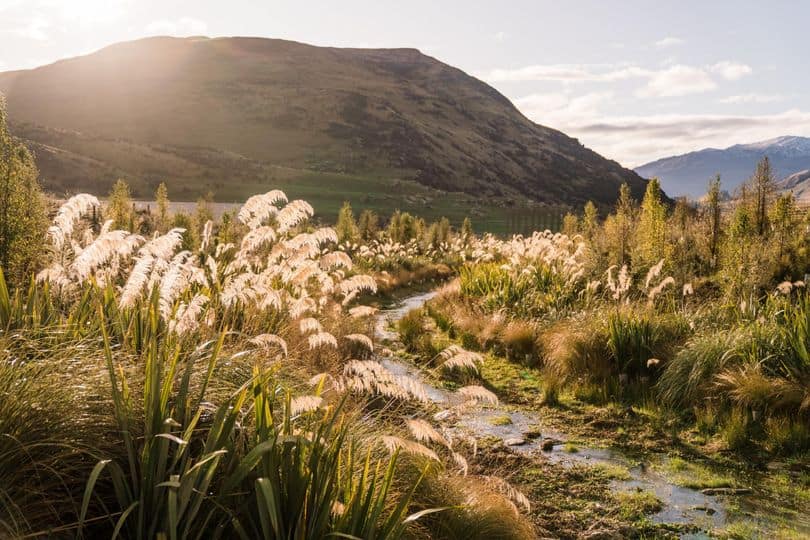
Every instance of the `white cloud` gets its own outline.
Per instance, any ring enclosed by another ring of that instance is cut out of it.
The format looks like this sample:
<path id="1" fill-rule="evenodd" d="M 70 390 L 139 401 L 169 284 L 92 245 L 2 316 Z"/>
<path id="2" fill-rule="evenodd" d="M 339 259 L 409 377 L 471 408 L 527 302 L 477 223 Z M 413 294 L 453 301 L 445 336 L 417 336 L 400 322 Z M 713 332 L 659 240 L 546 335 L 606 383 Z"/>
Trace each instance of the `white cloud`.
<path id="1" fill-rule="evenodd" d="M 718 102 L 724 104 L 746 104 L 753 103 L 757 104 L 778 102 L 787 99 L 782 94 L 770 94 L 748 93 L 747 94 L 733 95 L 719 99 Z"/>
<path id="2" fill-rule="evenodd" d="M 45 18 L 38 16 L 33 16 L 13 32 L 20 37 L 39 41 L 43 41 L 48 39 L 47 31 L 51 26 L 50 22 Z"/>
<path id="3" fill-rule="evenodd" d="M 661 157 L 685 153 L 707 147 L 725 148 L 734 144 L 764 140 L 787 134 L 810 136 L 810 111 L 791 109 L 777 114 L 761 115 L 681 115 L 677 114 L 641 116 L 606 117 L 594 123 L 565 126 L 554 126 L 579 138 L 587 145 L 606 156 L 616 159 L 626 166 L 637 166 Z"/>
<path id="4" fill-rule="evenodd" d="M 555 127 L 590 123 L 595 118 L 599 117 L 602 106 L 610 104 L 614 99 L 614 92 L 592 92 L 572 97 L 570 93 L 534 93 L 515 100 L 515 104 L 526 116 L 543 125 Z"/>
<path id="5" fill-rule="evenodd" d="M 722 61 L 715 64 L 709 68 L 712 71 L 719 74 L 723 79 L 734 81 L 751 74 L 753 70 L 749 65 L 731 61 Z"/>
<path id="6" fill-rule="evenodd" d="M 146 33 L 152 35 L 190 36 L 197 35 L 202 35 L 206 33 L 208 29 L 207 23 L 201 20 L 189 17 L 183 17 L 175 21 L 163 19 L 154 21 L 148 24 L 145 29 Z"/>
<path id="7" fill-rule="evenodd" d="M 703 69 L 685 65 L 675 65 L 654 73 L 650 78 L 647 84 L 636 92 L 637 97 L 674 97 L 707 92 L 715 89 L 717 85 Z"/>
<path id="8" fill-rule="evenodd" d="M 671 47 L 683 44 L 685 40 L 672 36 L 668 36 L 656 42 L 655 41 L 654 45 L 659 48 L 664 48 Z"/>
<path id="9" fill-rule="evenodd" d="M 495 69 L 480 75 L 483 79 L 492 82 L 553 81 L 560 82 L 613 82 L 633 78 L 650 76 L 651 71 L 630 65 L 602 64 L 548 64 L 546 65 L 533 65 L 511 69 Z"/>

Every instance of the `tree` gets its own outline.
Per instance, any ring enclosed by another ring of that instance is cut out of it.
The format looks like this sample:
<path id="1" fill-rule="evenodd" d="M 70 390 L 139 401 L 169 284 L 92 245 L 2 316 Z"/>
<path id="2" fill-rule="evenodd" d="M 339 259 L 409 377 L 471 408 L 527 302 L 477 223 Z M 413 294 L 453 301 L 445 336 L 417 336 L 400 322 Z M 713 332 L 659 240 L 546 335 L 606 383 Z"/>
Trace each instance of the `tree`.
<path id="1" fill-rule="evenodd" d="M 769 159 L 766 155 L 758 164 L 753 180 L 754 204 L 754 225 L 756 232 L 759 236 L 764 236 L 768 229 L 768 216 L 767 211 L 770 199 L 776 190 L 774 175 L 770 163 Z"/>
<path id="2" fill-rule="evenodd" d="M 589 241 L 593 242 L 598 226 L 598 211 L 595 205 L 592 201 L 588 201 L 585 205 L 582 221 L 582 231 L 585 237 Z"/>
<path id="3" fill-rule="evenodd" d="M 0 265 L 9 284 L 15 286 L 25 282 L 31 273 L 35 271 L 41 256 L 47 222 L 44 199 L 37 182 L 38 172 L 32 155 L 23 144 L 11 136 L 7 129 L 5 103 L 0 97 Z"/>
<path id="4" fill-rule="evenodd" d="M 472 223 L 469 217 L 465 217 L 462 224 L 461 231 L 461 235 L 465 242 L 466 243 L 471 239 L 474 234 Z"/>
<path id="5" fill-rule="evenodd" d="M 336 227 L 336 231 L 339 243 L 354 243 L 359 237 L 359 232 L 352 208 L 348 201 L 343 203 L 343 205 L 339 212 Z"/>
<path id="6" fill-rule="evenodd" d="M 611 218 L 605 222 L 605 232 L 609 242 L 612 257 L 614 263 L 620 266 L 626 264 L 629 258 L 628 256 L 634 223 L 635 209 L 635 205 L 630 192 L 630 189 L 627 183 L 623 183 L 620 188 L 619 197 L 617 201 L 615 213 Z"/>
<path id="7" fill-rule="evenodd" d="M 155 194 L 156 206 L 156 229 L 162 233 L 166 232 L 169 221 L 169 204 L 168 191 L 165 183 L 161 182 L 158 187 Z"/>
<path id="8" fill-rule="evenodd" d="M 379 230 L 379 218 L 377 214 L 371 210 L 365 209 L 360 214 L 358 222 L 358 229 L 360 237 L 365 241 L 369 241 L 375 238 Z"/>
<path id="9" fill-rule="evenodd" d="M 794 197 L 792 193 L 786 193 L 776 199 L 771 209 L 769 217 L 773 227 L 774 238 L 776 245 L 778 256 L 778 261 L 781 263 L 792 234 L 795 229 L 795 213 L 796 207 Z"/>
<path id="10" fill-rule="evenodd" d="M 635 267 L 638 263 L 645 268 L 649 268 L 665 257 L 666 231 L 666 208 L 661 200 L 660 182 L 657 178 L 653 178 L 648 183 L 642 203 L 636 235 L 636 255 L 633 261 Z"/>
<path id="11" fill-rule="evenodd" d="M 568 211 L 563 218 L 562 227 L 562 233 L 571 237 L 577 234 L 579 229 L 579 221 L 576 215 Z"/>
<path id="12" fill-rule="evenodd" d="M 711 268 L 715 268 L 717 264 L 720 237 L 721 217 L 720 198 L 721 178 L 719 174 L 710 183 L 706 199 L 708 222 L 709 220 L 709 244 L 710 264 Z"/>
<path id="13" fill-rule="evenodd" d="M 107 218 L 113 221 L 113 229 L 122 230 L 133 231 L 134 227 L 134 218 L 133 205 L 129 186 L 126 181 L 122 179 L 118 179 L 113 186 L 108 196 L 107 205 Z"/>

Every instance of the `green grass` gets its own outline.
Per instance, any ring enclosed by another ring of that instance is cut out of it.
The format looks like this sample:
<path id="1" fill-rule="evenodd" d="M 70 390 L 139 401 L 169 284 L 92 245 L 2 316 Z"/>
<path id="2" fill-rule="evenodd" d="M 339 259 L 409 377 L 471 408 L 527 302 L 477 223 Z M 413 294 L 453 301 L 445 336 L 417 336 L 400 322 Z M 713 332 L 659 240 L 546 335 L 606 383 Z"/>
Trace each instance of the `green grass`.
<path id="1" fill-rule="evenodd" d="M 678 457 L 673 457 L 667 461 L 663 467 L 663 471 L 671 481 L 680 486 L 697 490 L 709 488 L 714 488 L 737 487 L 738 483 L 733 477 L 714 471 L 708 467 L 697 463 L 690 462 Z"/>
<path id="2" fill-rule="evenodd" d="M 489 418 L 488 421 L 491 425 L 496 426 L 504 426 L 513 424 L 512 419 L 507 413 L 502 415 L 494 416 Z"/>
<path id="3" fill-rule="evenodd" d="M 628 492 L 620 492 L 616 494 L 618 505 L 617 511 L 622 518 L 628 520 L 641 520 L 647 515 L 659 511 L 662 507 L 662 503 L 653 493 L 646 491 L 632 491 Z"/>

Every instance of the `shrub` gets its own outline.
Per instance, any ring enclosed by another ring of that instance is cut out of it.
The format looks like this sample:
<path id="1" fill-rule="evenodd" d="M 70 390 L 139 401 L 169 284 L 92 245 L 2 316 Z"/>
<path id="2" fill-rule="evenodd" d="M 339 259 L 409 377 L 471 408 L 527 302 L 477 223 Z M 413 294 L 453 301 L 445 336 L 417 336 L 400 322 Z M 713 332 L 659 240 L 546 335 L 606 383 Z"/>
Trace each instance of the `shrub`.
<path id="1" fill-rule="evenodd" d="M 766 446 L 772 453 L 786 455 L 799 454 L 810 450 L 810 428 L 804 421 L 782 417 L 769 417 L 765 421 Z"/>
<path id="2" fill-rule="evenodd" d="M 424 313 L 422 309 L 413 309 L 406 314 L 397 322 L 397 327 L 401 341 L 409 352 L 417 352 L 424 339 L 427 335 L 427 331 L 424 325 L 423 316 Z"/>
<path id="3" fill-rule="evenodd" d="M 508 355 L 510 359 L 533 364 L 537 362 L 538 356 L 538 350 L 537 337 L 535 329 L 533 325 L 529 323 L 521 321 L 512 321 L 505 326 L 501 333 L 501 338 Z"/>
<path id="4" fill-rule="evenodd" d="M 750 448 L 749 420 L 747 413 L 735 408 L 725 420 L 722 431 L 723 438 L 728 448 L 735 451 L 745 450 Z"/>

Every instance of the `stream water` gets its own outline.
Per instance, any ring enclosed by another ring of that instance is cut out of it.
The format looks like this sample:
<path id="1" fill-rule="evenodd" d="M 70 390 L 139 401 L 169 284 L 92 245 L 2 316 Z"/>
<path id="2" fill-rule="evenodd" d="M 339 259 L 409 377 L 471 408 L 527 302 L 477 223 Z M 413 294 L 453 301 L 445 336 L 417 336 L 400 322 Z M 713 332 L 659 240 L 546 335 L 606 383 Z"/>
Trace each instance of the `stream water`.
<path id="1" fill-rule="evenodd" d="M 597 465 L 619 466 L 629 472 L 629 478 L 612 481 L 612 488 L 618 491 L 645 491 L 653 493 L 662 503 L 662 509 L 649 518 L 656 522 L 692 525 L 702 531 L 723 528 L 739 518 L 753 522 L 766 531 L 775 529 L 779 523 L 787 521 L 797 532 L 810 538 L 810 512 L 799 509 L 798 515 L 769 502 L 756 487 L 756 477 L 739 477 L 739 484 L 753 489 L 751 494 L 730 496 L 707 495 L 698 490 L 677 486 L 660 471 L 665 470 L 670 459 L 667 455 L 646 456 L 642 459 L 632 457 L 618 449 L 590 447 L 576 444 L 575 451 L 565 444 L 570 438 L 566 434 L 545 428 L 540 417 L 529 410 L 518 410 L 502 405 L 485 407 L 473 413 L 456 414 L 455 428 L 477 437 L 497 437 L 518 452 L 535 454 L 540 453 L 552 462 L 568 467 L 579 465 Z M 435 296 L 436 291 L 411 295 L 392 307 L 380 311 L 377 320 L 376 331 L 379 339 L 394 341 L 399 337 L 389 327 L 411 310 L 418 308 Z M 439 406 L 452 404 L 452 393 L 432 382 L 419 368 L 400 359 L 388 357 L 379 359 L 385 367 L 396 374 L 406 374 L 422 384 L 428 397 Z M 707 532 L 685 533 L 681 538 L 692 539 L 710 538 Z M 539 428 L 540 437 L 526 436 Z M 552 448 L 541 449 L 546 441 L 551 441 Z M 509 416 L 510 422 L 505 421 L 505 416 Z"/>

